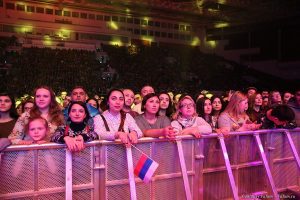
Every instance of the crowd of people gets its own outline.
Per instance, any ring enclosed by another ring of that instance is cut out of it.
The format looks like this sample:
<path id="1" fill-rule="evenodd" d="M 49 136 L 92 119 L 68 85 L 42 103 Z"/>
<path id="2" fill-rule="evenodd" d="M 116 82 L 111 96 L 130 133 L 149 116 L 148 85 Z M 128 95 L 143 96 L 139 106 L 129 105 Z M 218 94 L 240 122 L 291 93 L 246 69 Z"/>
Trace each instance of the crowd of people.
<path id="1" fill-rule="evenodd" d="M 126 144 L 132 143 L 136 144 L 138 137 L 165 137 L 172 142 L 177 135 L 191 134 L 198 138 L 203 134 L 208 134 L 215 132 L 226 136 L 230 132 L 256 130 L 262 128 L 296 128 L 300 123 L 300 90 L 294 82 L 280 79 L 233 62 L 213 54 L 205 54 L 194 48 L 183 47 L 177 48 L 165 46 L 157 47 L 148 47 L 141 45 L 137 47 L 123 47 L 102 44 L 100 48 L 108 54 L 107 62 L 105 67 L 96 58 L 96 52 L 80 50 L 64 50 L 32 47 L 28 48 L 22 48 L 21 52 L 5 52 L 0 57 L 1 64 L 9 69 L 10 73 L 1 73 L 0 100 L 0 137 L 10 139 L 6 144 L 25 144 L 51 142 L 66 143 L 70 150 L 75 151 L 85 148 L 83 142 L 99 139 L 119 139 Z M 113 68 L 116 74 L 111 80 L 96 76 L 97 72 L 105 71 L 105 68 Z M 204 89 L 216 91 L 227 91 L 222 95 L 211 93 Z M 250 84 L 256 87 L 245 89 Z M 16 100 L 23 101 L 16 106 Z M 284 90 L 289 87 L 290 93 Z M 34 90 L 33 96 L 28 95 Z M 36 89 L 37 85 L 44 85 Z"/>
<path id="2" fill-rule="evenodd" d="M 0 93 L 0 150 L 11 144 L 18 145 L 22 144 L 29 145 L 34 143 L 41 144 L 48 142 L 65 143 L 70 151 L 79 151 L 85 148 L 84 143 L 97 139 L 104 140 L 112 140 L 119 139 L 127 146 L 137 143 L 140 137 L 163 137 L 170 141 L 174 140 L 177 135 L 193 135 L 196 139 L 205 134 L 216 133 L 220 135 L 228 136 L 229 132 L 242 131 L 251 131 L 261 129 L 273 129 L 280 128 L 293 129 L 300 125 L 300 88 L 290 93 L 285 92 L 281 94 L 277 91 L 259 91 L 254 87 L 250 87 L 243 91 L 230 91 L 227 97 L 218 95 L 202 94 L 193 97 L 187 93 L 179 94 L 173 94 L 172 92 L 157 94 L 154 88 L 150 86 L 144 86 L 140 92 L 140 96 L 135 96 L 134 92 L 130 89 L 121 90 L 117 89 L 110 90 L 106 99 L 97 98 L 88 98 L 86 89 L 81 86 L 74 87 L 71 92 L 63 95 L 63 106 L 58 103 L 52 89 L 48 86 L 41 86 L 34 91 L 34 99 L 29 98 L 23 101 L 22 115 L 17 114 L 14 96 L 7 93 Z M 262 98 L 267 98 L 268 102 L 264 103 Z M 104 102 L 107 106 L 99 106 Z M 135 101 L 137 97 L 140 101 Z"/>

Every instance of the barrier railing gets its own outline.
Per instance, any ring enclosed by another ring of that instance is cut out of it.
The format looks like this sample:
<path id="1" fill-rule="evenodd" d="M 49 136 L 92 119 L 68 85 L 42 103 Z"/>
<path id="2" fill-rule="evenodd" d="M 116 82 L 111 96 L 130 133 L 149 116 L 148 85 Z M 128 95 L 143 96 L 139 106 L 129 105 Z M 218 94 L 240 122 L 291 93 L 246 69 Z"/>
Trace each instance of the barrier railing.
<path id="1" fill-rule="evenodd" d="M 134 148 L 127 148 L 117 141 L 94 141 L 86 144 L 86 148 L 82 152 L 72 153 L 67 150 L 65 145 L 52 143 L 40 145 L 16 145 L 8 147 L 0 158 L 0 199 L 131 199 L 224 199 L 229 198 L 238 199 L 242 197 L 259 197 L 259 195 L 267 195 L 275 199 L 279 199 L 278 193 L 286 191 L 297 191 L 300 185 L 299 171 L 300 167 L 299 151 L 300 137 L 300 129 L 288 130 L 281 129 L 277 130 L 265 130 L 249 132 L 233 132 L 226 138 L 220 137 L 215 134 L 206 135 L 199 139 L 195 139 L 191 136 L 178 136 L 175 142 L 171 143 L 161 138 L 141 138 L 136 146 L 140 151 Z M 141 151 L 160 164 L 148 185 L 138 178 L 133 176 L 133 169 L 141 156 Z"/>

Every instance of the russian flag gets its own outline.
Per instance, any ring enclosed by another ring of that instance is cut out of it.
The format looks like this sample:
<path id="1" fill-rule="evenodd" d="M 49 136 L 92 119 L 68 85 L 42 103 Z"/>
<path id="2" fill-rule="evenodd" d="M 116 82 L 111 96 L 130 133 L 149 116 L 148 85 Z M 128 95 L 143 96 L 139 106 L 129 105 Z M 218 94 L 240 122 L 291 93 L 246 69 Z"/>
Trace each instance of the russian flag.
<path id="1" fill-rule="evenodd" d="M 137 176 L 146 183 L 148 184 L 151 178 L 158 166 L 158 163 L 157 163 L 149 158 L 144 154 L 141 157 L 134 170 L 134 174 Z"/>

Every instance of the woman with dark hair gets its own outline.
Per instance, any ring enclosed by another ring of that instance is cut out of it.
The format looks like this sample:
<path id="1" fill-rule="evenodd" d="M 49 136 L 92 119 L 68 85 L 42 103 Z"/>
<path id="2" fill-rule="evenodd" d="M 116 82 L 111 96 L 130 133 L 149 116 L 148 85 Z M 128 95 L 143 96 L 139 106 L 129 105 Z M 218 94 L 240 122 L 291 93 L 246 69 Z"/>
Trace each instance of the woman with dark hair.
<path id="1" fill-rule="evenodd" d="M 160 101 L 159 107 L 159 111 L 158 115 L 161 116 L 166 116 L 170 119 L 171 119 L 171 115 L 172 115 L 174 111 L 172 105 L 172 101 L 169 95 L 170 94 L 165 93 L 161 93 L 159 96 L 159 103 Z"/>
<path id="2" fill-rule="evenodd" d="M 171 127 L 171 123 L 168 117 L 166 116 L 158 116 L 159 106 L 159 98 L 156 94 L 152 93 L 148 93 L 143 99 L 141 108 L 144 113 L 134 118 L 135 119 L 137 124 L 143 133 L 145 137 L 158 137 L 162 136 L 166 137 L 170 141 L 174 140 L 176 131 Z"/>
<path id="3" fill-rule="evenodd" d="M 98 109 L 99 111 L 99 105 L 98 101 L 94 98 L 90 98 L 86 100 L 86 104 L 87 103 L 93 107 Z"/>
<path id="4" fill-rule="evenodd" d="M 64 125 L 57 128 L 54 135 L 52 136 L 51 140 L 52 142 L 61 143 L 65 143 L 70 151 L 79 151 L 85 148 L 84 143 L 85 142 L 90 142 L 90 141 L 98 139 L 98 136 L 94 130 L 94 126 L 88 126 L 86 125 L 90 117 L 88 110 L 85 103 L 81 102 L 77 101 L 79 102 L 72 102 L 69 107 L 68 112 L 69 114 L 68 121 L 72 122 L 68 125 Z"/>
<path id="5" fill-rule="evenodd" d="M 30 99 L 27 99 L 21 103 L 22 105 L 22 113 L 27 112 L 31 111 L 30 110 L 34 105 L 34 99 L 28 98 Z"/>
<path id="6" fill-rule="evenodd" d="M 214 130 L 218 127 L 216 127 L 216 123 L 213 123 L 211 114 L 212 110 L 211 100 L 210 99 L 206 97 L 199 98 L 196 104 L 196 111 L 199 117 L 203 118 L 207 123 L 211 125 L 212 129 L 213 130 Z"/>
<path id="7" fill-rule="evenodd" d="M 257 120 L 263 112 L 263 108 L 262 95 L 258 93 L 253 93 L 249 98 L 249 104 L 247 112 L 246 112 L 252 122 L 258 121 Z"/>
<path id="8" fill-rule="evenodd" d="M 65 124 L 64 117 L 58 104 L 55 99 L 55 95 L 51 88 L 47 86 L 42 86 L 34 91 L 34 105 L 29 112 L 26 112 L 21 115 L 16 123 L 12 132 L 8 137 L 13 144 L 31 144 L 31 138 L 27 135 L 24 134 L 25 125 L 28 123 L 28 118 L 41 117 L 47 120 L 49 127 L 49 139 L 53 135 L 57 127 Z"/>
<path id="9" fill-rule="evenodd" d="M 213 95 L 210 100 L 211 100 L 212 106 L 211 118 L 212 122 L 214 125 L 214 127 L 218 128 L 218 119 L 220 115 L 220 113 L 222 113 L 225 109 L 225 104 L 221 96 L 219 95 Z"/>
<path id="10" fill-rule="evenodd" d="M 292 96 L 292 94 L 288 91 L 287 91 L 283 93 L 282 96 L 282 100 L 283 104 L 287 104 L 287 103 Z"/>
<path id="11" fill-rule="evenodd" d="M 124 99 L 125 101 L 124 95 L 122 91 L 117 89 L 112 89 L 108 94 L 107 98 L 108 110 L 107 112 L 101 115 L 97 115 L 94 119 L 94 123 L 95 131 L 98 135 L 99 139 L 110 140 L 120 139 L 122 143 L 130 145 L 130 143 L 135 144 L 137 143 L 137 139 L 142 137 L 142 133 L 135 121 L 130 114 L 122 111 L 124 104 Z"/>
<path id="12" fill-rule="evenodd" d="M 15 108 L 15 100 L 13 96 L 7 93 L 3 93 L 1 94 L 0 95 L 0 138 L 7 138 L 12 131 L 15 124 L 19 116 Z"/>

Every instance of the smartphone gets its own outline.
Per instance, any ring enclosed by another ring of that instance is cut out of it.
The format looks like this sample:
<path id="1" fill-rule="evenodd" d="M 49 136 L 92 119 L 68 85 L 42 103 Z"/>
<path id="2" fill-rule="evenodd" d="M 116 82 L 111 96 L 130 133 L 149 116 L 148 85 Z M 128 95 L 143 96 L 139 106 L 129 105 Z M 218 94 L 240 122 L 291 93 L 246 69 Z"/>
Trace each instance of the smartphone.
<path id="1" fill-rule="evenodd" d="M 230 93 L 233 94 L 235 93 L 235 90 L 230 90 Z"/>

